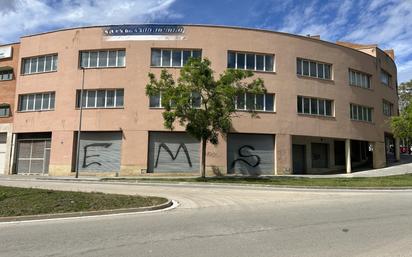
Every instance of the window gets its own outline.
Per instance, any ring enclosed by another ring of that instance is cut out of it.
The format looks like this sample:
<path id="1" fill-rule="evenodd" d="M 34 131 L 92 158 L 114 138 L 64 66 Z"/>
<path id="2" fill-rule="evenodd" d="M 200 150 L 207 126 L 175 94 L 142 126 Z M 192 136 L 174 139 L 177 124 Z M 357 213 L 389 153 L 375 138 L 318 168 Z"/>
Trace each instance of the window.
<path id="1" fill-rule="evenodd" d="M 152 108 L 162 108 L 164 107 L 162 103 L 162 94 L 160 93 L 159 95 L 149 96 L 149 107 Z M 192 92 L 191 95 L 190 102 L 191 100 L 192 107 L 199 108 L 201 107 L 202 100 L 201 95 L 197 92 Z"/>
<path id="2" fill-rule="evenodd" d="M 9 117 L 10 115 L 10 105 L 6 104 L 2 104 L 1 106 L 0 104 L 0 117 Z"/>
<path id="3" fill-rule="evenodd" d="M 28 94 L 23 95 L 19 95 L 19 106 L 18 110 L 23 112 L 26 111 L 35 111 L 54 110 L 55 106 L 55 92 L 48 92 L 44 93 Z"/>
<path id="4" fill-rule="evenodd" d="M 6 70 L 0 71 L 0 81 L 12 80 L 13 78 L 13 71 L 11 68 L 10 70 Z"/>
<path id="5" fill-rule="evenodd" d="M 362 106 L 354 104 L 350 104 L 350 118 L 353 120 L 364 121 L 368 122 L 372 122 L 372 112 L 373 108 Z"/>
<path id="6" fill-rule="evenodd" d="M 389 73 L 382 69 L 381 70 L 380 74 L 381 82 L 382 84 L 389 87 L 392 87 L 391 83 L 392 77 Z"/>
<path id="7" fill-rule="evenodd" d="M 298 75 L 311 77 L 330 80 L 333 78 L 331 76 L 332 72 L 332 65 L 311 60 L 301 59 L 302 58 L 297 58 L 297 73 Z"/>
<path id="8" fill-rule="evenodd" d="M 273 94 L 254 94 L 246 93 L 238 96 L 237 97 L 235 103 L 235 107 L 237 110 L 241 110 L 250 111 L 248 110 L 260 111 L 273 112 L 274 110 L 274 101 L 275 95 Z"/>
<path id="9" fill-rule="evenodd" d="M 245 53 L 241 52 L 228 51 L 228 59 L 227 68 L 240 69 L 244 69 L 258 71 L 265 71 L 274 72 L 274 55 L 266 54 Z"/>
<path id="10" fill-rule="evenodd" d="M 175 49 L 152 49 L 151 56 L 151 67 L 183 67 L 187 62 L 191 58 L 201 58 L 201 50 L 195 50 Z"/>
<path id="11" fill-rule="evenodd" d="M 392 116 L 393 114 L 393 104 L 391 102 L 384 100 L 383 101 L 383 114 L 387 116 Z"/>
<path id="12" fill-rule="evenodd" d="M 80 51 L 80 67 L 85 68 L 100 68 L 121 67 L 125 67 L 126 63 L 125 56 L 125 50 L 102 50 L 98 51 Z"/>
<path id="13" fill-rule="evenodd" d="M 82 103 L 83 108 L 115 108 L 124 106 L 124 89 L 100 89 L 98 90 L 84 90 L 82 99 L 83 105 Z M 81 90 L 77 90 L 76 95 L 76 108 L 80 108 L 80 96 Z"/>
<path id="14" fill-rule="evenodd" d="M 371 88 L 370 82 L 371 80 L 371 76 L 365 73 L 360 72 L 350 69 L 349 70 L 349 84 L 352 86 L 357 86 L 363 88 Z"/>
<path id="15" fill-rule="evenodd" d="M 302 114 L 306 114 L 324 116 L 333 116 L 333 102 L 332 100 L 315 98 L 300 96 L 298 96 L 297 101 L 297 105 L 298 113 Z"/>
<path id="16" fill-rule="evenodd" d="M 26 75 L 29 74 L 42 73 L 46 72 L 57 71 L 57 66 L 58 58 L 57 54 L 53 54 L 55 55 L 38 56 L 38 57 L 25 58 L 21 61 L 23 62 L 22 69 L 22 74 Z"/>

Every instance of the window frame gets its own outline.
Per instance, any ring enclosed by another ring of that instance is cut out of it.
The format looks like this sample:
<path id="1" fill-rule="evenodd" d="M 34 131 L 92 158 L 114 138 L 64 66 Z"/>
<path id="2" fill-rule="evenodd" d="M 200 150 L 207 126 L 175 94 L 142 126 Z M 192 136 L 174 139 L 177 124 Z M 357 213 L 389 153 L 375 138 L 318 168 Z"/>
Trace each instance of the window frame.
<path id="1" fill-rule="evenodd" d="M 55 106 L 56 92 L 54 91 L 49 91 L 47 92 L 39 92 L 35 93 L 23 94 L 18 95 L 18 112 L 38 112 L 49 111 L 53 111 L 55 110 Z M 37 96 L 41 95 L 40 105 L 40 109 L 36 109 L 36 104 Z M 48 95 L 48 101 L 47 108 L 44 108 L 44 103 L 45 95 Z M 32 108 L 28 109 L 31 95 L 33 98 L 33 103 Z M 23 97 L 26 97 L 25 101 L 26 101 L 25 105 L 23 105 L 27 108 L 24 110 L 22 108 L 23 104 L 22 106 Z M 53 107 L 52 105 L 53 102 Z"/>
<path id="2" fill-rule="evenodd" d="M 385 116 L 390 117 L 394 116 L 394 104 L 391 102 L 385 99 L 382 99 L 382 103 L 383 113 Z M 385 105 L 387 106 L 389 113 L 387 113 L 385 109 Z"/>
<path id="3" fill-rule="evenodd" d="M 186 51 L 190 51 L 190 57 L 188 58 L 198 58 L 193 54 L 196 52 L 200 52 L 200 58 L 202 58 L 203 52 L 204 51 L 200 48 L 151 48 L 150 57 L 150 67 L 153 68 L 182 68 L 185 64 L 184 52 Z M 160 50 L 160 64 L 159 66 L 155 65 L 153 65 L 152 60 L 153 50 Z M 170 51 L 170 61 L 169 65 L 163 65 L 163 51 Z M 173 63 L 173 56 L 174 52 L 180 52 L 180 65 L 178 66 L 174 66 Z"/>
<path id="4" fill-rule="evenodd" d="M 5 110 L 5 115 L 1 115 L 1 111 L 0 114 L 0 118 L 7 118 L 11 117 L 11 108 L 10 104 L 2 104 L 4 105 L 0 105 L 0 110 Z"/>
<path id="5" fill-rule="evenodd" d="M 82 105 L 82 109 L 123 109 L 125 105 L 125 101 L 124 96 L 125 96 L 123 88 L 101 88 L 97 89 L 86 89 L 82 91 L 81 89 L 76 90 L 76 98 L 75 107 L 76 109 L 80 109 L 80 105 Z M 100 91 L 104 91 L 104 106 L 98 106 L 98 98 L 99 94 L 97 93 Z M 110 91 L 114 91 L 113 104 L 113 106 L 108 106 L 108 92 Z M 121 106 L 117 104 L 118 91 L 123 91 L 123 103 Z M 94 106 L 88 106 L 89 102 L 89 92 L 94 92 Z M 82 99 L 84 104 L 83 105 L 80 101 L 80 95 L 83 91 L 83 95 Z"/>
<path id="6" fill-rule="evenodd" d="M 162 104 L 162 92 L 161 92 L 157 95 L 149 96 L 149 109 L 164 109 L 164 106 Z M 150 98 L 152 97 L 159 97 L 159 105 L 157 106 L 151 106 Z M 196 92 L 192 92 L 191 94 L 191 98 L 190 100 L 193 108 L 197 108 L 197 109 L 202 107 L 202 97 L 200 93 L 200 105 L 198 106 L 194 106 L 193 103 L 193 94 Z"/>
<path id="7" fill-rule="evenodd" d="M 349 82 L 348 80 L 350 86 L 358 87 L 363 89 L 367 89 L 371 90 L 372 88 L 372 75 L 368 73 L 360 71 L 355 69 L 349 68 L 348 71 L 348 76 Z M 366 78 L 367 86 L 366 88 L 364 85 L 364 78 Z M 358 73 L 360 77 L 360 81 L 358 84 Z M 352 74 L 354 75 L 354 82 L 356 83 L 353 83 Z"/>
<path id="8" fill-rule="evenodd" d="M 39 56 L 24 57 L 22 58 L 21 73 L 22 76 L 38 74 L 56 72 L 58 71 L 58 53 L 50 53 L 52 54 L 38 55 Z M 39 71 L 39 58 L 44 58 L 43 71 Z M 50 70 L 47 70 L 47 58 L 51 56 L 51 63 Z M 33 73 L 31 70 L 32 70 L 32 66 L 33 60 L 36 60 L 35 65 L 36 65 L 36 69 Z M 29 64 L 28 68 L 29 72 L 25 72 L 26 65 L 27 61 Z"/>
<path id="9" fill-rule="evenodd" d="M 297 97 L 297 101 L 296 110 L 298 115 L 313 116 L 318 117 L 335 118 L 335 103 L 333 99 L 324 98 L 312 97 L 308 96 L 298 95 Z M 312 113 L 312 102 L 316 100 L 316 113 Z M 308 112 L 306 112 L 305 107 L 305 100 L 308 100 L 309 105 L 307 106 L 309 107 Z M 320 114 L 321 107 L 320 104 L 323 100 L 323 114 Z M 328 111 L 328 104 L 330 101 L 330 115 L 327 115 Z M 301 107 L 301 110 L 299 110 L 299 106 Z M 300 102 L 301 105 L 299 105 L 299 102 Z"/>
<path id="10" fill-rule="evenodd" d="M 333 64 L 321 61 L 313 60 L 300 57 L 296 57 L 296 75 L 299 77 L 305 77 L 324 80 L 327 81 L 334 81 L 334 77 Z M 316 74 L 316 76 L 312 76 L 311 67 L 314 62 Z M 304 63 L 304 62 L 308 64 L 308 71 L 307 75 L 305 74 Z M 319 66 L 322 65 L 322 77 L 319 77 Z M 326 78 L 327 71 L 327 67 L 329 67 L 329 74 L 330 78 Z M 299 63 L 300 65 L 300 70 L 299 67 Z"/>
<path id="11" fill-rule="evenodd" d="M 126 55 L 126 49 L 124 48 L 112 48 L 108 49 L 98 49 L 80 50 L 79 53 L 79 58 L 78 65 L 79 69 L 100 69 L 121 68 L 125 68 L 127 64 Z M 106 53 L 106 66 L 100 66 L 100 55 L 101 51 Z M 115 50 L 116 54 L 115 65 L 113 66 L 110 65 L 110 52 L 114 52 Z M 91 61 L 91 53 L 97 53 L 96 62 L 96 66 L 91 67 L 90 65 Z M 122 51 L 124 52 L 124 64 L 123 66 L 119 66 L 119 52 L 123 52 Z M 87 54 L 87 67 L 83 67 L 83 54 Z"/>
<path id="12" fill-rule="evenodd" d="M 249 70 L 255 72 L 276 73 L 276 54 L 270 53 L 254 52 L 242 51 L 232 50 L 228 50 L 227 53 L 227 68 L 245 70 Z M 247 57 L 251 55 L 253 55 L 253 59 L 254 61 L 253 65 L 254 69 L 248 69 L 247 62 Z M 257 67 L 257 60 L 258 56 L 264 57 L 263 58 L 263 70 L 258 70 Z M 244 68 L 238 67 L 238 56 L 239 54 L 244 55 Z M 229 67 L 229 56 L 230 54 L 234 54 L 235 58 L 234 63 L 235 61 L 235 67 Z M 272 70 L 266 70 L 267 66 L 267 59 L 268 55 L 272 57 Z"/>
<path id="13" fill-rule="evenodd" d="M 257 112 L 272 113 L 276 113 L 276 94 L 274 93 L 254 94 L 252 94 L 253 96 L 253 105 L 254 107 L 252 109 L 248 108 L 248 99 L 249 93 L 244 93 L 242 94 L 244 108 L 238 108 L 238 100 L 239 96 L 236 96 L 236 98 L 234 102 L 235 104 L 235 110 L 238 111 L 244 111 L 251 112 L 249 111 Z M 259 110 L 260 109 L 256 109 L 257 103 L 257 99 L 258 95 L 263 95 L 263 109 Z M 272 97 L 273 109 L 271 110 L 267 110 L 267 105 L 266 107 L 267 99 L 268 97 Z"/>
<path id="14" fill-rule="evenodd" d="M 374 109 L 373 107 L 361 105 L 353 103 L 350 103 L 350 119 L 353 121 L 365 122 L 369 123 L 373 123 L 373 119 Z M 363 118 L 366 116 L 366 119 Z"/>
<path id="15" fill-rule="evenodd" d="M 5 81 L 10 81 L 14 79 L 14 73 L 13 69 L 8 69 L 0 71 L 0 82 Z M 8 78 L 9 79 L 3 79 L 6 75 Z"/>

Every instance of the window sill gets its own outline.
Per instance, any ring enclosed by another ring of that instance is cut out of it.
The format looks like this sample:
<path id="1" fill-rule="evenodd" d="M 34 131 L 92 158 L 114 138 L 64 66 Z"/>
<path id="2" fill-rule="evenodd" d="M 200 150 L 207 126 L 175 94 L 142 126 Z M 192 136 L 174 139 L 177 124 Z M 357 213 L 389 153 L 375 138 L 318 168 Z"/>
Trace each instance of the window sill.
<path id="1" fill-rule="evenodd" d="M 33 110 L 21 111 L 17 111 L 17 113 L 26 113 L 41 112 L 50 112 L 55 110 L 56 109 L 52 109 L 48 110 Z"/>
<path id="2" fill-rule="evenodd" d="M 298 113 L 298 116 L 313 118 L 323 119 L 328 120 L 336 120 L 336 117 L 334 116 L 330 116 L 316 115 L 312 114 Z"/>
<path id="3" fill-rule="evenodd" d="M 315 77 L 308 76 L 304 75 L 296 74 L 298 78 L 304 79 L 308 79 L 320 81 L 327 82 L 327 83 L 334 84 L 334 80 L 332 79 L 326 79 Z"/>
<path id="4" fill-rule="evenodd" d="M 235 113 L 236 112 L 247 113 L 263 113 L 272 114 L 276 114 L 276 110 L 272 111 L 255 110 L 252 111 L 248 110 L 242 110 L 236 109 Z"/>
<path id="5" fill-rule="evenodd" d="M 20 74 L 21 76 L 25 76 L 38 75 L 43 74 L 56 73 L 57 71 L 57 70 L 55 71 L 50 71 L 40 72 L 34 73 Z"/>
<path id="6" fill-rule="evenodd" d="M 109 66 L 111 67 L 83 67 L 85 68 L 79 67 L 79 70 L 85 69 L 83 70 L 95 70 L 110 69 L 119 69 L 126 68 L 126 66 L 112 66 L 114 67 Z"/>
<path id="7" fill-rule="evenodd" d="M 367 88 L 361 87 L 357 85 L 351 84 L 348 85 L 354 88 L 357 88 L 371 91 L 375 91 L 374 90 L 371 86 L 371 88 Z"/>
<path id="8" fill-rule="evenodd" d="M 376 124 L 370 121 L 366 121 L 360 120 L 351 119 L 351 121 L 362 123 L 373 125 L 374 125 Z"/>
<path id="9" fill-rule="evenodd" d="M 12 79 L 6 79 L 4 80 L 3 78 L 1 81 L 0 79 L 0 83 L 2 82 L 6 82 L 14 80 Z"/>
<path id="10" fill-rule="evenodd" d="M 124 109 L 124 105 L 123 107 L 83 107 L 82 110 L 107 110 L 120 109 Z M 77 107 L 74 109 L 79 110 L 80 110 L 80 107 Z"/>
<path id="11" fill-rule="evenodd" d="M 245 69 L 231 68 L 227 67 L 227 69 L 239 70 L 246 71 L 250 71 L 254 73 L 270 74 L 276 74 L 276 71 L 265 71 L 259 70 Z"/>

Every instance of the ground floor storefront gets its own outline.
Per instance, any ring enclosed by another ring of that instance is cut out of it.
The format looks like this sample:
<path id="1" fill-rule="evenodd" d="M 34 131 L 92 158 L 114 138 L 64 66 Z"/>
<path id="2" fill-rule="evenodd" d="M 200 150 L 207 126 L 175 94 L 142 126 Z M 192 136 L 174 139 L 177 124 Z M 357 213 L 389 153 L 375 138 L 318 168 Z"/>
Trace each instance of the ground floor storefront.
<path id="1" fill-rule="evenodd" d="M 77 147 L 77 133 L 73 131 L 55 131 L 38 133 L 18 133 L 13 136 L 15 141 L 11 156 L 12 164 L 12 173 L 17 174 L 39 174 L 57 176 L 72 176 L 77 167 L 80 175 L 117 176 L 196 175 L 200 173 L 201 145 L 200 141 L 183 132 L 157 131 L 82 131 L 79 140 L 79 147 Z M 379 168 L 384 167 L 387 162 L 385 142 L 383 137 L 381 142 L 373 142 L 358 140 L 278 134 L 230 133 L 225 137 L 220 138 L 218 146 L 208 144 L 206 152 L 206 167 L 208 175 L 242 175 L 249 176 L 272 175 L 349 173 L 360 169 Z"/>
<path id="2" fill-rule="evenodd" d="M 9 174 L 11 169 L 11 164 L 10 159 L 11 161 L 12 147 L 12 124 L 0 124 L 0 175 L 7 174 Z"/>

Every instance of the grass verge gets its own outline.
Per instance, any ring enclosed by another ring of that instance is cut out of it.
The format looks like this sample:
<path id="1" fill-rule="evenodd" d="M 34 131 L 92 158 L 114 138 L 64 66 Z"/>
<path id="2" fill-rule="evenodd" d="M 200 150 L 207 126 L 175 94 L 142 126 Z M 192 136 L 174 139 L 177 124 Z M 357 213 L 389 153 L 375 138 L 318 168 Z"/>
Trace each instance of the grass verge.
<path id="1" fill-rule="evenodd" d="M 412 174 L 406 174 L 404 175 L 400 175 L 380 177 L 367 177 L 345 178 L 316 178 L 294 177 L 212 177 L 204 179 L 200 178 L 120 178 L 104 178 L 101 180 L 110 181 L 128 181 L 161 182 L 180 182 L 213 183 L 253 184 L 286 186 L 311 187 L 319 187 L 356 188 L 378 188 L 401 187 L 412 187 Z"/>
<path id="2" fill-rule="evenodd" d="M 59 191 L 40 189 L 24 188 L 8 187 L 0 186 L 0 217 L 4 217 L 30 215 L 79 212 L 90 211 L 111 210 L 115 209 L 132 208 L 145 207 L 157 205 L 168 202 L 166 198 L 152 197 L 132 196 L 111 194 Z"/>

